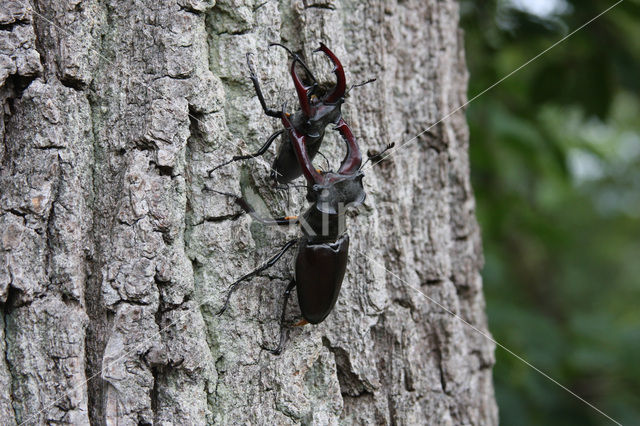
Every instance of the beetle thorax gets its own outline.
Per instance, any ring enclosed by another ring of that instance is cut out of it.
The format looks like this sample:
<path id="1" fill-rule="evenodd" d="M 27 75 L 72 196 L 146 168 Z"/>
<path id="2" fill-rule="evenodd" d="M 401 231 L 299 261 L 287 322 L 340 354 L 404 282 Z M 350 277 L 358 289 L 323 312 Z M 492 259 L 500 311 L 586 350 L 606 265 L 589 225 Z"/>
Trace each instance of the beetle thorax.
<path id="1" fill-rule="evenodd" d="M 341 118 L 341 108 L 342 102 L 338 102 L 333 104 L 326 104 L 322 102 L 318 102 L 316 105 L 312 105 L 311 110 L 312 114 L 307 119 L 303 126 L 306 134 L 316 133 L 327 126 L 330 123 L 335 123 Z"/>
<path id="2" fill-rule="evenodd" d="M 318 184 L 311 185 L 308 189 L 307 199 L 315 204 L 317 209 L 325 213 L 336 214 L 342 210 L 351 207 L 356 207 L 362 204 L 366 195 L 363 186 L 362 180 L 365 174 L 359 171 L 357 173 L 348 175 L 343 175 L 331 172 L 322 174 L 323 182 Z"/>

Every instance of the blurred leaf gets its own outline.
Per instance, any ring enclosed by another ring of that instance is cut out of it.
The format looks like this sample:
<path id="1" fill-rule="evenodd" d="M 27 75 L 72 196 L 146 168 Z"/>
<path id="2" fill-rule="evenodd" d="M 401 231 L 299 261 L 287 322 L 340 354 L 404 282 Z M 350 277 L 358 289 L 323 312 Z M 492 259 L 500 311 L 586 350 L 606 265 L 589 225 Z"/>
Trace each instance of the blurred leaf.
<path id="1" fill-rule="evenodd" d="M 471 103 L 467 112 L 471 135 L 472 178 L 477 200 L 477 214 L 483 230 L 485 260 L 484 283 L 491 331 L 498 340 L 624 424 L 640 419 L 640 364 L 635 361 L 640 350 L 640 170 L 640 66 L 640 0 L 627 0 Z M 469 89 L 470 99 L 614 3 L 611 1 L 580 2 L 568 0 L 568 13 L 540 17 L 509 6 L 509 0 L 474 2 L 467 0 L 461 2 L 462 24 L 466 32 L 467 59 L 471 74 Z M 607 423 L 606 419 L 508 354 L 498 349 L 494 377 L 502 424 L 594 425 Z"/>

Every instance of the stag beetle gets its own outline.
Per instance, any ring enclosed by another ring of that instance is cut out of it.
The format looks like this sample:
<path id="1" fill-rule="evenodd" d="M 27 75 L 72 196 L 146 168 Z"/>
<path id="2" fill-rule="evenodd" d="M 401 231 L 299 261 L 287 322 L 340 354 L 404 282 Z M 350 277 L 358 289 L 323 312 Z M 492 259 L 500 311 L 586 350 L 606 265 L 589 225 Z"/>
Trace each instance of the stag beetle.
<path id="1" fill-rule="evenodd" d="M 292 126 L 298 134 L 304 135 L 307 143 L 307 153 L 310 160 L 314 159 L 320 148 L 325 132 L 325 127 L 331 123 L 335 124 L 342 135 L 346 137 L 351 131 L 341 115 L 341 107 L 345 100 L 345 96 L 353 88 L 375 81 L 374 79 L 352 86 L 346 91 L 346 80 L 343 67 L 336 55 L 323 43 L 313 52 L 322 52 L 331 60 L 334 65 L 333 71 L 336 76 L 336 85 L 331 90 L 322 87 L 302 59 L 285 46 L 278 43 L 272 43 L 268 46 L 278 46 L 284 48 L 293 59 L 290 68 L 290 72 L 296 91 L 300 105 L 300 110 L 294 114 L 290 120 Z M 250 159 L 264 154 L 270 146 L 279 136 L 284 135 L 271 168 L 271 177 L 277 185 L 285 186 L 303 174 L 290 136 L 285 129 L 280 129 L 271 135 L 258 151 L 252 154 L 235 156 L 210 170 L 209 174 L 221 167 L 235 161 Z M 254 68 L 247 52 L 247 63 L 250 73 L 250 77 L 259 101 L 265 114 L 271 117 L 282 119 L 283 112 L 271 109 L 267 106 Z M 301 64 L 312 83 L 306 86 L 296 71 L 296 63 Z"/>
<path id="2" fill-rule="evenodd" d="M 350 206 L 354 207 L 362 204 L 366 198 L 363 186 L 362 155 L 354 137 L 345 125 L 340 131 L 347 144 L 347 153 L 337 172 L 322 172 L 314 168 L 307 147 L 307 136 L 297 129 L 288 114 L 284 113 L 287 105 L 283 105 L 281 119 L 291 141 L 291 145 L 302 173 L 307 181 L 307 200 L 312 203 L 301 218 L 294 216 L 275 218 L 264 218 L 257 214 L 253 207 L 243 198 L 224 192 L 214 191 L 235 198 L 235 203 L 259 222 L 268 225 L 280 225 L 301 224 L 302 235 L 300 238 L 289 241 L 272 257 L 263 265 L 240 278 L 230 286 L 223 306 L 217 314 L 221 315 L 227 309 L 231 296 L 238 288 L 240 284 L 272 266 L 292 247 L 297 243 L 298 247 L 295 264 L 295 278 L 291 280 L 284 293 L 281 320 L 280 342 L 275 349 L 263 348 L 276 355 L 281 354 L 286 338 L 286 331 L 284 325 L 285 313 L 290 294 L 295 286 L 303 319 L 298 325 L 310 324 L 318 324 L 326 318 L 334 307 L 340 291 L 348 260 L 349 237 L 345 230 L 345 209 Z M 391 148 L 390 144 L 385 150 Z"/>

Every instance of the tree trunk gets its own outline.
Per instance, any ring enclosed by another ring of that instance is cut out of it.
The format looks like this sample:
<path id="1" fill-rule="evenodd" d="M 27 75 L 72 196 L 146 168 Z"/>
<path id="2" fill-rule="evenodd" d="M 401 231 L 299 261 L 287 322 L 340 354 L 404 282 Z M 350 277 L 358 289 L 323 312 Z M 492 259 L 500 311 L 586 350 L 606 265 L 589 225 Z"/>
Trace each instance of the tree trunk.
<path id="1" fill-rule="evenodd" d="M 328 319 L 318 326 L 291 327 L 285 353 L 275 357 L 260 347 L 277 343 L 282 294 L 291 277 L 291 253 L 235 293 L 228 311 L 217 317 L 229 284 L 264 261 L 299 230 L 282 233 L 251 222 L 228 198 L 202 189 L 206 187 L 261 197 L 263 213 L 296 214 L 305 208 L 304 189 L 275 190 L 270 186 L 268 165 L 275 147 L 262 160 L 234 163 L 207 176 L 207 171 L 230 156 L 255 150 L 281 124 L 263 114 L 248 77 L 244 54 L 251 51 L 269 106 L 278 109 L 284 100 L 296 106 L 285 50 L 267 47 L 268 42 L 282 42 L 303 55 L 317 73 L 332 79 L 325 57 L 310 53 L 323 40 L 342 59 L 350 84 L 376 77 L 376 83 L 354 89 L 342 110 L 364 151 L 406 141 L 465 102 L 466 76 L 457 5 L 453 0 L 358 1 L 332 0 L 218 0 L 139 0 L 125 3 L 111 0 L 3 0 L 0 9 L 0 158 L 0 295 L 3 313 L 0 322 L 0 415 L 3 424 L 248 424 L 496 424 L 497 415 L 492 386 L 493 344 L 433 302 L 432 299 L 486 332 L 481 277 L 481 248 L 469 179 L 468 132 L 461 110 L 380 164 L 366 169 L 365 185 L 368 195 L 364 208 L 347 218 L 352 250 L 340 299 Z M 330 129 L 323 149 L 334 168 L 341 157 L 341 143 Z M 301 318 L 294 296 L 285 315 L 289 324 Z"/>

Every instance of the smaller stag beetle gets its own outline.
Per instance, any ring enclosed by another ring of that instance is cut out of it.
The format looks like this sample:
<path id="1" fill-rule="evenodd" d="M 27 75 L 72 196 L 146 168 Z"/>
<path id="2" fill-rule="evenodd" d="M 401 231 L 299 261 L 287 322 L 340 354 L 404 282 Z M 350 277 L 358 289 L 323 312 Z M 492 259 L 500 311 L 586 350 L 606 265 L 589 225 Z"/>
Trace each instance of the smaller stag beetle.
<path id="1" fill-rule="evenodd" d="M 332 89 L 326 89 L 319 84 L 308 67 L 300 57 L 285 46 L 278 43 L 272 43 L 268 46 L 279 46 L 285 49 L 293 59 L 290 72 L 296 91 L 300 105 L 300 110 L 294 114 L 290 120 L 295 131 L 305 136 L 308 156 L 312 160 L 318 154 L 325 132 L 325 128 L 332 122 L 342 134 L 351 133 L 341 114 L 341 108 L 346 96 L 351 89 L 373 82 L 375 78 L 353 86 L 346 90 L 346 80 L 344 70 L 342 65 L 334 53 L 323 43 L 314 52 L 323 52 L 331 60 L 334 65 L 333 71 L 336 76 L 336 86 Z M 290 135 L 286 134 L 286 129 L 281 129 L 272 134 L 257 152 L 252 154 L 235 156 L 210 170 L 209 174 L 221 167 L 235 161 L 250 159 L 264 154 L 270 146 L 279 136 L 283 135 L 277 154 L 272 165 L 271 176 L 277 185 L 286 185 L 302 175 L 303 171 L 298 163 L 295 150 Z M 265 114 L 271 117 L 282 119 L 283 112 L 274 110 L 267 107 L 255 70 L 250 61 L 250 54 L 247 52 L 247 63 L 256 94 Z M 301 64 L 312 83 L 306 86 L 296 71 L 296 63 Z"/>
<path id="2" fill-rule="evenodd" d="M 303 236 L 287 242 L 276 254 L 260 267 L 237 280 L 230 287 L 223 306 L 217 315 L 221 315 L 227 308 L 232 294 L 239 288 L 240 284 L 272 266 L 293 246 L 297 243 L 298 247 L 295 263 L 295 276 L 285 290 L 281 317 L 281 328 L 279 345 L 274 349 L 263 348 L 277 355 L 281 353 L 286 339 L 286 330 L 284 326 L 285 313 L 290 295 L 295 286 L 303 319 L 298 325 L 317 324 L 323 321 L 333 309 L 339 294 L 346 269 L 348 257 L 349 239 L 344 227 L 346 207 L 361 205 L 366 197 L 362 182 L 364 175 L 361 170 L 362 158 L 358 145 L 350 132 L 343 131 L 348 148 L 347 153 L 337 172 L 322 172 L 314 169 L 306 144 L 307 136 L 297 130 L 283 107 L 281 119 L 292 143 L 292 148 L 307 182 L 307 198 L 311 205 L 301 218 L 294 216 L 278 218 L 262 218 L 245 199 L 228 193 L 214 191 L 234 198 L 236 203 L 256 220 L 267 225 L 279 225 L 300 224 Z"/>

